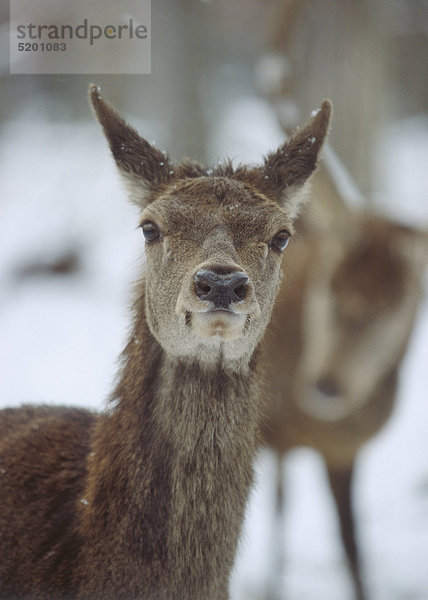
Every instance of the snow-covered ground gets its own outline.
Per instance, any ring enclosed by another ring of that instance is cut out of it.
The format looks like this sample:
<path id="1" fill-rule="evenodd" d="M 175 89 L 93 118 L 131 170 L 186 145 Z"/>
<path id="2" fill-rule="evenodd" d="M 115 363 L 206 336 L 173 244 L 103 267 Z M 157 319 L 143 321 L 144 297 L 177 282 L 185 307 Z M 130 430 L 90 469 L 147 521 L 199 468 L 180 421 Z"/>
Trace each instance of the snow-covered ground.
<path id="1" fill-rule="evenodd" d="M 25 402 L 43 402 L 82 405 L 100 408 L 111 388 L 117 356 L 127 335 L 129 292 L 143 258 L 143 243 L 135 209 L 126 202 L 99 126 L 91 124 L 52 123 L 28 112 L 11 121 L 1 129 L 0 150 L 0 407 Z M 428 325 L 428 304 L 425 300 L 403 368 L 398 407 L 386 429 L 361 453 L 356 489 L 361 541 L 365 557 L 366 575 L 374 600 L 426 600 L 428 596 Z M 277 532 L 285 541 L 284 587 L 289 600 L 347 600 L 353 597 L 337 536 L 336 521 L 318 457 L 307 450 L 298 450 L 291 455 L 283 472 L 287 482 L 287 516 L 283 531 Z M 270 534 L 274 528 L 272 515 L 274 462 L 266 450 L 259 456 L 257 482 L 248 509 L 246 525 L 232 584 L 234 600 L 254 600 L 261 597 L 270 567 Z M 232 107 L 213 138 L 211 154 L 221 156 L 226 152 L 243 160 L 256 160 L 283 139 L 266 108 L 252 98 Z M 412 125 L 406 138 L 401 127 L 399 134 L 401 158 L 400 167 L 392 150 L 391 131 L 384 145 L 383 164 L 397 177 L 397 184 L 379 181 L 379 195 L 387 188 L 391 204 L 416 207 L 414 221 L 428 225 L 428 209 L 422 202 L 424 169 L 421 165 L 421 148 L 427 149 L 427 139 L 421 137 L 420 128 Z M 27 265 L 51 262 L 70 254 L 78 255 L 78 268 L 69 274 L 53 275 L 46 272 L 28 273 Z M 405 204 L 396 190 L 403 190 L 402 177 L 413 180 Z M 421 185 L 414 184 L 415 168 Z M 403 168 L 403 152 L 407 158 Z"/>

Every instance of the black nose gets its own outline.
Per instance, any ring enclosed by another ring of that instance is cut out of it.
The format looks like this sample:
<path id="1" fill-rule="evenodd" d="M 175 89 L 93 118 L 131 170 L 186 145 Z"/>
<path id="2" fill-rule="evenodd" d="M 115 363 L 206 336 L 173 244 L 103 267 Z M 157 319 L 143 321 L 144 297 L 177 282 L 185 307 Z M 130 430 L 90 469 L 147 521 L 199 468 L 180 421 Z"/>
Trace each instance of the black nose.
<path id="1" fill-rule="evenodd" d="M 208 270 L 200 270 L 194 275 L 195 288 L 197 296 L 204 301 L 210 301 L 214 304 L 214 308 L 227 310 L 232 302 L 241 302 L 245 299 L 248 290 L 249 278 L 246 274 L 240 271 L 235 271 L 231 273 L 221 274 Z"/>
<path id="2" fill-rule="evenodd" d="M 339 386 L 332 378 L 328 377 L 321 377 L 316 384 L 316 389 L 326 397 L 331 398 L 338 397 L 340 394 Z"/>

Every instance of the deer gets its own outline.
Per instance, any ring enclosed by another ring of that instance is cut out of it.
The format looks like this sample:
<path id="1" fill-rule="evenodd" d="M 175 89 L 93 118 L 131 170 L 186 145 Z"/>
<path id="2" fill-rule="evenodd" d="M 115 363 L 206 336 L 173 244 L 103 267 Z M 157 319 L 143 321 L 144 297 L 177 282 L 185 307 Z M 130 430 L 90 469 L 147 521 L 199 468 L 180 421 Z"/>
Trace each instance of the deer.
<path id="1" fill-rule="evenodd" d="M 311 208 L 298 222 L 299 235 L 290 249 L 291 260 L 287 265 L 287 284 L 280 289 L 265 339 L 264 367 L 265 371 L 266 418 L 262 426 L 264 443 L 272 449 L 276 458 L 276 527 L 282 528 L 285 494 L 281 465 L 291 449 L 304 446 L 316 450 L 323 459 L 330 488 L 337 512 L 341 537 L 357 600 L 365 600 L 368 595 L 362 571 L 362 557 L 358 542 L 358 523 L 353 502 L 354 473 L 360 451 L 387 423 L 394 409 L 401 363 L 405 355 L 424 291 L 424 274 L 428 261 L 428 233 L 396 223 L 380 215 L 346 209 L 332 229 L 328 219 L 320 226 L 321 201 L 316 207 L 317 219 L 310 218 Z M 279 583 L 279 571 L 282 567 L 282 542 L 276 541 L 276 556 L 268 591 L 268 598 L 284 598 Z M 312 192 L 322 199 L 321 179 L 313 180 Z"/>
<path id="2" fill-rule="evenodd" d="M 280 290 L 265 338 L 264 367 L 264 393 L 266 397 L 266 416 L 261 426 L 264 444 L 272 449 L 276 460 L 276 531 L 281 530 L 286 492 L 284 488 L 282 465 L 289 451 L 297 447 L 308 447 L 317 451 L 324 461 L 329 486 L 336 509 L 341 538 L 356 600 L 367 600 L 369 596 L 363 572 L 363 557 L 358 541 L 358 522 L 354 504 L 355 471 L 361 449 L 387 425 L 396 404 L 400 368 L 406 353 L 424 291 L 424 275 L 428 261 L 428 232 L 402 224 L 361 206 L 368 203 L 327 141 L 322 165 L 312 180 L 311 195 L 316 199 L 300 217 L 296 226 L 298 235 L 289 250 L 290 262 L 283 266 L 286 276 L 285 285 Z M 287 0 L 276 6 L 268 53 L 261 61 L 260 83 L 284 133 L 289 135 L 299 111 L 298 97 L 299 77 L 297 51 L 292 42 L 293 34 L 301 22 L 302 11 L 315 5 L 312 1 Z M 284 557 L 283 539 L 276 534 L 272 544 L 273 563 L 266 595 L 269 600 L 282 600 L 284 596 L 280 580 Z"/>
<path id="3" fill-rule="evenodd" d="M 99 414 L 75 407 L 24 406 L 0 411 L 0 599 L 156 600 L 227 600 L 228 584 L 252 479 L 262 403 L 259 372 L 263 339 L 280 283 L 283 252 L 294 232 L 293 223 L 306 200 L 305 189 L 318 163 L 320 152 L 330 126 L 331 104 L 328 100 L 288 142 L 266 156 L 262 166 L 233 166 L 230 160 L 209 169 L 187 158 L 178 163 L 139 135 L 102 96 L 98 86 L 90 85 L 90 101 L 132 202 L 140 211 L 139 223 L 145 239 L 145 264 L 136 288 L 131 331 L 123 353 L 117 380 L 104 412 Z"/>

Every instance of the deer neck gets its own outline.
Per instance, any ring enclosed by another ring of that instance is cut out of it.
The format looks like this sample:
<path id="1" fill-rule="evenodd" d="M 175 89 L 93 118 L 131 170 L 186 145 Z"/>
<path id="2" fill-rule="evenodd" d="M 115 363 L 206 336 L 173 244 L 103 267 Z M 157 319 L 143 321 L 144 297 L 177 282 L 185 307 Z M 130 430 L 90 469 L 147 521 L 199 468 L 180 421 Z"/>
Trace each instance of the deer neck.
<path id="1" fill-rule="evenodd" d="M 169 532 L 170 557 L 179 569 L 188 569 L 189 565 L 203 573 L 205 581 L 216 578 L 218 565 L 224 563 L 227 575 L 231 569 L 244 513 L 245 505 L 252 479 L 252 461 L 254 456 L 255 440 L 256 412 L 251 404 L 254 391 L 247 377 L 230 376 L 224 372 L 204 372 L 196 365 L 169 364 L 167 359 L 163 384 L 159 391 L 159 414 L 163 416 L 159 421 L 160 438 L 171 443 L 170 468 L 171 486 Z M 180 564 L 179 555 L 186 557 L 185 563 Z"/>
<path id="2" fill-rule="evenodd" d="M 133 564 L 144 577 L 144 564 L 149 570 L 153 592 L 159 588 L 165 597 L 220 598 L 219 589 L 227 590 L 227 580 L 232 566 L 252 477 L 252 462 L 255 450 L 258 413 L 255 365 L 247 365 L 239 372 L 229 372 L 220 364 L 209 369 L 195 362 L 183 361 L 168 356 L 151 335 L 140 306 L 134 332 L 125 351 L 122 374 L 116 389 L 116 406 L 95 433 L 94 460 L 100 457 L 99 470 L 94 469 L 92 479 L 99 491 L 121 482 L 123 500 L 120 507 L 120 519 L 109 518 L 109 539 L 113 540 L 116 535 L 127 540 L 128 564 Z M 115 521 L 118 528 L 127 527 L 128 533 L 113 531 Z M 113 506 L 104 500 L 104 506 L 110 513 Z M 93 491 L 88 507 L 96 497 Z"/>

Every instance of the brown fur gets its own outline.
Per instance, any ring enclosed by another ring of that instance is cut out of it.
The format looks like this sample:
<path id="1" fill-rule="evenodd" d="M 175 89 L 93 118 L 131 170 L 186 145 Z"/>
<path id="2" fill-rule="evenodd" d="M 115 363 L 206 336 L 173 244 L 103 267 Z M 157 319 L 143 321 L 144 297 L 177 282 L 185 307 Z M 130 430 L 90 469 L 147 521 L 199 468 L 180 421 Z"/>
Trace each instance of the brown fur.
<path id="1" fill-rule="evenodd" d="M 141 223 L 155 223 L 160 237 L 146 244 L 146 267 L 137 291 L 133 329 L 122 357 L 122 365 L 108 411 L 101 415 L 65 408 L 30 407 L 1 412 L 0 587 L 0 599 L 165 599 L 219 600 L 228 598 L 228 583 L 251 481 L 257 426 L 260 415 L 258 383 L 259 344 L 270 316 L 280 279 L 281 254 L 271 243 L 279 231 L 292 231 L 292 222 L 302 202 L 301 188 L 313 171 L 329 124 L 330 103 L 324 103 L 321 112 L 260 167 L 233 169 L 230 163 L 211 172 L 188 160 L 177 166 L 138 135 L 100 96 L 96 86 L 91 86 L 91 101 L 134 202 L 142 209 Z M 214 312 L 209 302 L 198 297 L 195 276 L 203 268 L 219 274 L 247 274 L 246 294 L 226 311 Z"/>
<path id="2" fill-rule="evenodd" d="M 290 261 L 286 268 L 287 282 L 280 290 L 266 337 L 265 369 L 266 393 L 270 399 L 268 420 L 264 426 L 264 439 L 277 452 L 280 460 L 289 449 L 302 445 L 314 448 L 323 456 L 327 467 L 330 484 L 337 506 L 345 546 L 359 599 L 365 597 L 361 578 L 351 502 L 351 490 L 354 462 L 362 445 L 377 433 L 389 418 L 394 405 L 399 367 L 405 353 L 423 290 L 423 271 L 427 263 L 428 239 L 426 234 L 394 223 L 382 217 L 354 212 L 342 206 L 336 227 L 320 227 L 320 206 L 318 202 L 316 219 L 308 211 L 299 227 L 304 232 L 290 250 Z M 321 179 L 313 183 L 312 193 L 322 198 L 324 192 Z M 338 392 L 327 396 L 317 388 L 321 384 L 325 389 Z M 330 215 L 324 214 L 324 223 L 330 222 Z"/>
<path id="3" fill-rule="evenodd" d="M 264 424 L 264 439 L 277 453 L 277 493 L 278 521 L 282 516 L 284 491 L 281 474 L 281 461 L 288 450 L 296 446 L 306 445 L 319 451 L 325 461 L 330 485 L 339 517 L 342 539 L 353 578 L 355 596 L 360 600 L 367 598 L 361 573 L 352 502 L 352 486 L 355 460 L 362 445 L 379 432 L 389 418 L 394 406 L 400 365 L 405 353 L 423 291 L 423 273 L 428 257 L 428 233 L 400 226 L 384 218 L 370 214 L 360 214 L 348 207 L 365 200 L 354 185 L 343 185 L 342 177 L 345 170 L 329 147 L 321 168 L 313 180 L 312 195 L 318 202 L 312 203 L 297 226 L 301 234 L 289 252 L 290 260 L 286 267 L 287 283 L 280 290 L 266 336 L 265 374 L 268 417 Z M 306 40 L 299 28 L 323 23 L 304 19 L 323 4 L 307 0 L 284 0 L 274 5 L 267 68 L 259 80 L 284 132 L 289 133 L 299 115 L 299 95 L 308 88 L 299 84 L 309 81 L 313 89 L 317 83 L 302 70 L 302 44 Z M 373 121 L 367 113 L 367 102 L 357 102 L 354 108 L 364 112 L 365 131 L 359 131 L 362 119 L 350 119 L 346 111 L 344 129 L 339 128 L 342 139 L 352 141 L 347 150 L 360 140 L 373 134 Z M 281 563 L 272 568 L 273 579 L 269 584 L 269 600 L 283 600 L 280 582 Z M 362 66 L 366 77 L 379 72 L 359 57 L 354 63 L 354 80 Z M 334 14 L 344 27 L 340 37 L 344 43 L 354 24 L 351 18 Z M 359 165 L 349 159 L 355 173 L 367 157 L 367 144 L 360 144 L 363 152 Z M 360 4 L 355 2 L 351 14 L 361 18 Z M 283 547 L 274 549 L 279 563 L 283 554 Z M 339 85 L 336 90 L 338 98 L 342 97 L 346 87 Z M 350 126 L 355 133 L 343 136 L 343 132 Z"/>

